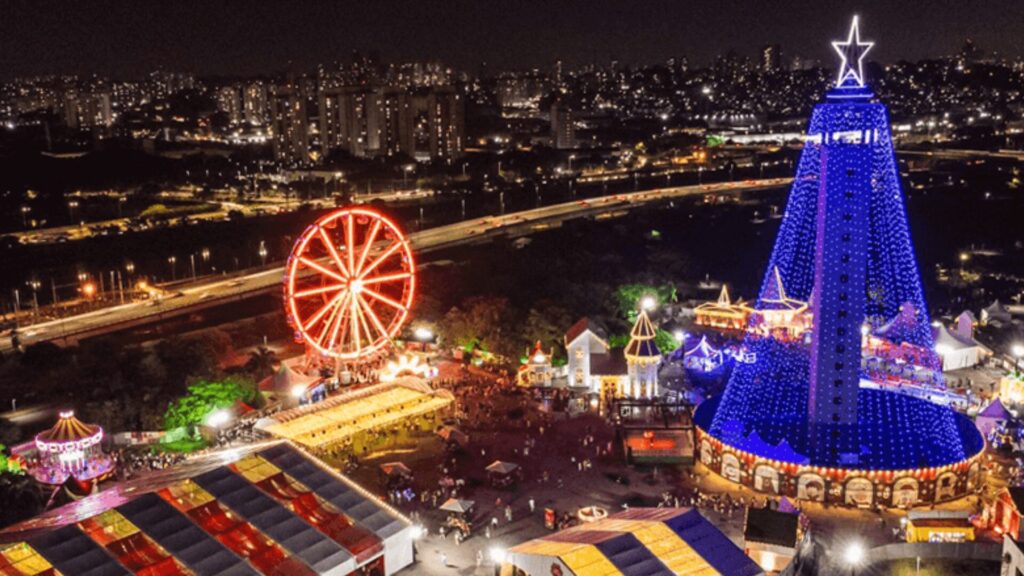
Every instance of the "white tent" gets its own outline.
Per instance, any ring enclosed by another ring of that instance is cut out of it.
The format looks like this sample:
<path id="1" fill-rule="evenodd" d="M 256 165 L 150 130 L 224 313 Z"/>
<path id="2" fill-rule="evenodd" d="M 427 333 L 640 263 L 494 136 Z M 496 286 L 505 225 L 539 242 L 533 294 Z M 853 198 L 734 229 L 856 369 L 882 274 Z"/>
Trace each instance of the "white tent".
<path id="1" fill-rule="evenodd" d="M 971 338 L 966 338 L 960 334 L 952 332 L 941 323 L 933 326 L 933 336 L 935 344 L 935 350 L 943 360 L 942 368 L 944 372 L 959 369 L 972 367 L 980 363 L 983 355 L 983 347 L 977 342 Z"/>

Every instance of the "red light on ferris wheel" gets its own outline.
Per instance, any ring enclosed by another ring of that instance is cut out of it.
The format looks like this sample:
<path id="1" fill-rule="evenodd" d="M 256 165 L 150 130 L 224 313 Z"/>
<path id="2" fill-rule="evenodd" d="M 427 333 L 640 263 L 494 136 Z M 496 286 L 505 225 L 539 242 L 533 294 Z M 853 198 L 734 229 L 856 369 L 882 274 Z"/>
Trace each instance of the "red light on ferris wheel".
<path id="1" fill-rule="evenodd" d="M 332 212 L 313 223 L 296 241 L 286 266 L 285 287 L 286 312 L 299 340 L 322 355 L 348 361 L 365 359 L 384 349 L 398 333 L 407 319 L 415 291 L 415 265 L 409 242 L 395 223 L 380 213 L 372 209 L 347 207 Z"/>

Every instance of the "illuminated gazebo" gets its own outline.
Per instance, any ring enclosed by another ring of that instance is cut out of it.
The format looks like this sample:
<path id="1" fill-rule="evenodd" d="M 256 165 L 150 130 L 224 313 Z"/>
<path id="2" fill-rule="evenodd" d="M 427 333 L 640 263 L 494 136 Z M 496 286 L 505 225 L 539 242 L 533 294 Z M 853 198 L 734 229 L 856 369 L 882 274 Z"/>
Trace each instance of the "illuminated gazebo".
<path id="1" fill-rule="evenodd" d="M 103 437 L 103 429 L 97 425 L 83 423 L 75 417 L 72 410 L 60 412 L 58 422 L 50 429 L 40 433 L 35 438 L 35 445 L 39 458 L 30 468 L 30 472 L 39 482 L 54 485 L 62 485 L 71 477 L 80 482 L 91 482 L 101 480 L 113 471 L 113 462 L 100 450 L 100 443 Z"/>
<path id="2" fill-rule="evenodd" d="M 774 267 L 764 291 L 752 315 L 748 330 L 753 334 L 771 337 L 780 340 L 794 341 L 799 340 L 812 328 L 812 316 L 808 302 L 790 297 L 787 293 L 778 267 Z"/>
<path id="3" fill-rule="evenodd" d="M 694 308 L 695 321 L 697 325 L 726 330 L 743 331 L 747 327 L 750 315 L 753 311 L 741 298 L 733 302 L 725 285 L 723 285 L 719 296 L 717 300 L 702 303 Z"/>

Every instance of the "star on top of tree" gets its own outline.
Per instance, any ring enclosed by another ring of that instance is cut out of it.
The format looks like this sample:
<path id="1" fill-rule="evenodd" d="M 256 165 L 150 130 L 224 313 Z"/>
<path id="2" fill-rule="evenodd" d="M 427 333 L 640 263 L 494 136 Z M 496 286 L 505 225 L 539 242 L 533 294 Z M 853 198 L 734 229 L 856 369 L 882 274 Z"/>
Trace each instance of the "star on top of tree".
<path id="1" fill-rule="evenodd" d="M 875 42 L 861 42 L 859 28 L 859 17 L 854 15 L 846 42 L 833 41 L 832 46 L 842 59 L 837 78 L 836 87 L 844 87 L 848 86 L 861 87 L 865 86 L 862 61 L 873 46 Z"/>

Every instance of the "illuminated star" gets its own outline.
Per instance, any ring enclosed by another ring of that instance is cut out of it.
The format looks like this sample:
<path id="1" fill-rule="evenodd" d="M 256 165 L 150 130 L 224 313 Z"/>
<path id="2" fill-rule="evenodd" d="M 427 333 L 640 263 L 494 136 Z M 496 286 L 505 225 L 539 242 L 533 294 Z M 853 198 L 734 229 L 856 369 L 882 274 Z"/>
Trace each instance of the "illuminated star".
<path id="1" fill-rule="evenodd" d="M 873 42 L 861 42 L 859 28 L 858 16 L 854 16 L 852 21 L 847 40 L 843 42 L 835 41 L 831 44 L 842 59 L 837 78 L 837 87 L 845 87 L 850 80 L 856 83 L 855 86 L 864 87 L 864 79 L 862 61 L 873 45 Z"/>

